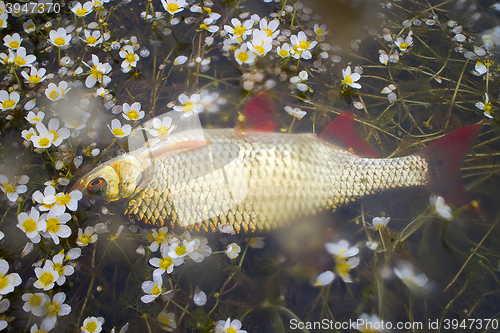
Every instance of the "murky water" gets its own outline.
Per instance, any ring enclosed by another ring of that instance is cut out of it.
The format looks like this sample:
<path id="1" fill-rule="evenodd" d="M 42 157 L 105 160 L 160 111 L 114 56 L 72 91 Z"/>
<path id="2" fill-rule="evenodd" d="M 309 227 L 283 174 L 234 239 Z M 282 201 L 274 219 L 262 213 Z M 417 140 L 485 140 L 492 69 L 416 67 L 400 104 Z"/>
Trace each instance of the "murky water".
<path id="1" fill-rule="evenodd" d="M 240 324 L 217 322 L 238 319 L 246 332 L 351 332 L 368 329 L 349 323 L 368 318 L 377 331 L 409 332 L 496 331 L 499 324 L 499 223 L 498 98 L 498 38 L 496 30 L 500 7 L 488 1 L 269 1 L 168 1 L 167 5 L 155 0 L 95 3 L 48 6 L 1 4 L 4 42 L 1 52 L 0 172 L 3 192 L 0 198 L 1 261 L 0 282 L 0 326 L 10 332 L 40 331 L 69 332 L 126 331 L 220 332 L 237 332 Z M 287 227 L 259 234 L 232 234 L 226 230 L 185 234 L 181 228 L 153 230 L 124 215 L 129 199 L 109 203 L 68 197 L 53 204 L 57 193 L 70 193 L 71 186 L 94 167 L 143 144 L 145 136 L 171 135 L 201 124 L 202 128 L 233 128 L 248 101 L 259 91 L 266 91 L 274 103 L 281 132 L 318 134 L 341 112 L 351 107 L 361 135 L 388 158 L 410 155 L 453 130 L 471 124 L 484 125 L 460 172 L 473 204 L 461 207 L 429 201 L 431 190 L 426 187 L 391 190 L 290 222 Z M 171 111 L 172 123 L 151 120 Z M 377 217 L 391 217 L 387 225 L 376 228 Z M 166 272 L 154 275 L 161 257 Z M 342 75 L 350 66 L 351 79 Z M 29 65 L 46 71 L 34 73 Z M 22 16 L 11 14 L 19 8 Z"/>

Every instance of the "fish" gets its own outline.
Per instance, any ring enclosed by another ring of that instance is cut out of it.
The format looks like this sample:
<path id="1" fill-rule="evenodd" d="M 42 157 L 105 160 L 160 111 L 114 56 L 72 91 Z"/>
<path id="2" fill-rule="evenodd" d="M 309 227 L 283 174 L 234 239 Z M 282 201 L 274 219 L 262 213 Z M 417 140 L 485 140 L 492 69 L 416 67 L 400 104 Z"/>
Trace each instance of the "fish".
<path id="1" fill-rule="evenodd" d="M 352 111 L 345 111 L 338 116 L 317 136 L 311 133 L 291 134 L 277 131 L 278 125 L 272 102 L 268 94 L 261 92 L 253 97 L 243 111 L 240 124 L 233 128 L 187 130 L 171 134 L 150 144 L 150 139 L 144 146 L 103 163 L 79 179 L 73 186 L 94 202 L 117 202 L 125 204 L 125 214 L 141 224 L 152 227 L 167 226 L 195 231 L 216 231 L 220 226 L 232 225 L 237 233 L 260 233 L 285 226 L 298 219 L 315 214 L 388 189 L 425 186 L 437 194 L 458 205 L 466 205 L 472 201 L 460 181 L 459 168 L 481 130 L 481 125 L 473 124 L 455 130 L 433 142 L 415 154 L 392 158 L 379 158 L 380 153 L 361 137 L 356 127 Z"/>

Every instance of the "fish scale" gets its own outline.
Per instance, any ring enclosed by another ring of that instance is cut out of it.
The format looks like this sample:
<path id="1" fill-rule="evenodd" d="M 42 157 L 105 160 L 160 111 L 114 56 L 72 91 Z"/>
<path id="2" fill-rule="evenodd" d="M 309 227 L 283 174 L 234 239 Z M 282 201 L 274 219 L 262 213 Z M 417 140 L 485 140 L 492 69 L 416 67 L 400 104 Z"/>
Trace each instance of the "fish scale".
<path id="1" fill-rule="evenodd" d="M 215 230 L 220 223 L 231 223 L 238 232 L 260 232 L 284 225 L 299 217 L 313 214 L 322 209 L 328 209 L 364 196 L 389 188 L 424 185 L 427 181 L 427 163 L 424 158 L 417 156 L 387 159 L 372 159 L 362 158 L 308 134 L 258 133 L 242 134 L 232 129 L 215 129 L 202 132 L 209 148 L 214 143 L 231 143 L 231 147 L 238 147 L 238 152 L 234 162 L 235 166 L 225 166 L 227 183 L 211 182 L 204 169 L 208 167 L 206 151 L 193 150 L 182 154 L 164 156 L 160 158 L 150 158 L 149 176 L 137 190 L 128 205 L 127 213 L 138 220 L 150 225 L 161 226 L 168 224 L 172 227 L 182 226 L 191 230 Z M 236 188 L 248 184 L 248 193 L 242 202 L 237 203 L 226 195 L 227 184 L 235 184 Z M 222 148 L 228 146 L 217 145 L 210 151 L 212 161 L 227 160 L 230 153 Z M 204 139 L 194 132 L 171 137 L 171 142 Z M 143 154 L 142 158 L 148 160 L 148 149 L 131 153 L 131 155 Z M 222 213 L 212 217 L 208 214 L 210 210 Z M 173 204 L 173 197 L 184 198 Z M 201 201 L 207 207 L 195 207 Z"/>

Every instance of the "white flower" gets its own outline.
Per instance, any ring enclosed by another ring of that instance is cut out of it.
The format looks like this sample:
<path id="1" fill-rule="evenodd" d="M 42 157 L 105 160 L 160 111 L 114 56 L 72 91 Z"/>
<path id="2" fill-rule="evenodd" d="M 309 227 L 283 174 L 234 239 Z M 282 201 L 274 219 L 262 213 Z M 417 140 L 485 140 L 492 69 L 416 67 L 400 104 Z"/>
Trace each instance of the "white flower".
<path id="1" fill-rule="evenodd" d="M 430 199 L 430 203 L 431 205 L 439 215 L 445 219 L 450 221 L 453 219 L 452 210 L 445 202 L 444 198 L 440 196 L 437 196 L 433 194 L 431 194 Z"/>
<path id="2" fill-rule="evenodd" d="M 396 276 L 399 278 L 411 289 L 422 287 L 426 284 L 428 280 L 425 274 L 417 274 L 414 269 L 413 265 L 408 262 L 403 262 L 398 265 L 398 268 L 394 268 L 393 270 Z"/>
<path id="3" fill-rule="evenodd" d="M 24 193 L 28 190 L 26 185 L 17 185 L 19 186 L 14 185 L 14 182 L 9 182 L 7 177 L 3 175 L 0 175 L 0 188 L 6 195 L 10 202 L 16 202 L 20 194 Z"/>
<path id="4" fill-rule="evenodd" d="M 52 209 L 47 213 L 43 214 L 41 218 L 46 221 L 46 232 L 41 234 L 46 238 L 52 238 L 55 244 L 59 244 L 59 237 L 64 238 L 68 238 L 71 234 L 71 228 L 64 224 L 71 219 L 71 215 L 67 213 L 59 214 L 57 210 Z"/>
<path id="5" fill-rule="evenodd" d="M 48 148 L 51 146 L 54 139 L 54 134 L 50 132 L 49 131 L 42 122 L 40 122 L 36 124 L 36 126 L 38 134 L 31 137 L 31 140 L 36 148 Z"/>
<path id="6" fill-rule="evenodd" d="M 38 190 L 33 193 L 32 198 L 34 200 L 39 203 L 38 209 L 41 211 L 48 211 L 52 208 L 54 207 L 56 201 L 55 198 L 55 189 L 53 186 L 49 185 L 44 189 L 44 193 L 43 194 Z"/>
<path id="7" fill-rule="evenodd" d="M 5 46 L 13 50 L 15 50 L 19 48 L 21 44 L 22 40 L 19 34 L 17 33 L 12 34 L 14 35 L 7 35 L 3 38 Z"/>
<path id="8" fill-rule="evenodd" d="M 23 212 L 18 215 L 18 223 L 16 226 L 24 232 L 25 232 L 27 237 L 34 243 L 38 243 L 40 241 L 40 237 L 39 232 L 44 231 L 46 227 L 46 222 L 40 219 L 40 215 L 38 211 L 32 206 L 29 216 L 27 213 Z"/>
<path id="9" fill-rule="evenodd" d="M 188 59 L 188 57 L 182 55 L 177 57 L 174 60 L 173 65 L 175 66 L 184 64 Z"/>
<path id="10" fill-rule="evenodd" d="M 21 74 L 25 79 L 25 83 L 28 83 L 37 84 L 44 81 L 46 79 L 45 75 L 46 71 L 45 68 L 41 68 L 38 70 L 33 66 L 32 65 L 29 76 L 26 72 L 22 71 Z"/>
<path id="11" fill-rule="evenodd" d="M 234 259 L 238 257 L 239 253 L 241 252 L 241 248 L 238 244 L 234 243 L 230 243 L 226 248 L 225 253 L 230 259 Z"/>
<path id="12" fill-rule="evenodd" d="M 374 217 L 372 220 L 372 225 L 374 230 L 379 230 L 383 227 L 384 227 L 389 223 L 390 219 L 390 217 Z"/>
<path id="13" fill-rule="evenodd" d="M 103 42 L 103 39 L 99 30 L 90 31 L 88 30 L 84 30 L 84 38 L 79 38 L 82 39 L 88 46 L 93 47 L 95 47 Z"/>
<path id="14" fill-rule="evenodd" d="M 141 301 L 145 303 L 149 303 L 155 300 L 155 299 L 163 294 L 167 293 L 166 289 L 162 285 L 163 281 L 162 276 L 161 274 L 153 274 L 153 281 L 144 281 L 141 287 L 143 291 L 148 295 L 141 296 Z"/>
<path id="15" fill-rule="evenodd" d="M 54 118 L 49 121 L 48 126 L 48 132 L 54 135 L 53 141 L 52 139 L 52 144 L 57 147 L 61 144 L 64 139 L 66 139 L 70 136 L 70 132 L 67 128 L 63 127 L 59 129 L 59 120 L 56 118 Z"/>
<path id="16" fill-rule="evenodd" d="M 100 63 L 99 59 L 96 55 L 92 54 L 92 59 L 91 66 L 83 62 L 86 66 L 90 68 L 89 76 L 86 78 L 85 84 L 87 88 L 92 88 L 98 82 L 105 86 L 111 82 L 111 78 L 107 74 L 113 69 L 109 63 Z"/>
<path id="17" fill-rule="evenodd" d="M 206 237 L 200 237 L 192 238 L 190 232 L 186 230 L 180 238 L 183 240 L 190 242 L 190 243 L 194 241 L 193 250 L 192 252 L 188 254 L 189 258 L 198 263 L 203 261 L 205 257 L 211 256 L 212 250 L 208 245 L 208 241 Z M 175 258 L 174 261 L 175 263 Z"/>
<path id="18" fill-rule="evenodd" d="M 358 317 L 357 324 L 357 330 L 361 331 L 363 333 L 372 333 L 383 332 L 383 330 L 384 324 L 376 314 L 372 314 L 371 316 L 365 313 L 363 313 Z"/>
<path id="19" fill-rule="evenodd" d="M 153 128 L 149 129 L 149 133 L 153 136 L 155 137 L 160 136 L 164 137 L 168 135 L 175 129 L 175 125 L 172 125 L 172 118 L 168 117 L 165 117 L 161 120 L 157 118 L 153 118 L 152 122 Z"/>
<path id="20" fill-rule="evenodd" d="M 311 50 L 316 46 L 317 42 L 315 41 L 311 42 L 307 41 L 307 37 L 303 31 L 300 31 L 297 36 L 293 34 L 290 38 L 290 40 L 292 44 L 295 51 L 295 54 L 292 56 L 296 59 L 302 58 L 306 60 L 311 59 L 312 57 L 310 50 Z"/>
<path id="21" fill-rule="evenodd" d="M 150 251 L 155 252 L 156 252 L 161 244 L 163 248 L 163 246 L 169 243 L 170 237 L 167 232 L 168 232 L 168 227 L 162 227 L 157 230 L 156 229 L 152 229 L 148 234 L 148 240 L 152 242 L 151 243 L 149 247 Z"/>
<path id="22" fill-rule="evenodd" d="M 237 18 L 233 18 L 231 21 L 232 27 L 228 25 L 224 25 L 224 30 L 231 35 L 231 39 L 233 42 L 240 43 L 248 36 L 252 33 L 251 29 L 253 25 L 254 24 L 252 20 L 248 20 L 246 21 L 242 24 Z"/>
<path id="23" fill-rule="evenodd" d="M 23 23 L 23 28 L 25 32 L 29 34 L 30 33 L 35 31 L 36 29 L 35 23 L 31 19 Z"/>
<path id="24" fill-rule="evenodd" d="M 239 48 L 235 50 L 235 59 L 240 65 L 245 64 L 246 64 L 250 65 L 254 63 L 256 56 L 256 54 L 250 51 L 248 51 L 248 47 L 247 44 L 242 44 Z"/>
<path id="25" fill-rule="evenodd" d="M 385 64 L 383 65 L 387 65 L 389 60 L 389 56 L 387 54 L 384 50 L 379 50 L 379 59 L 380 63 Z"/>
<path id="26" fill-rule="evenodd" d="M 10 301 L 7 299 L 2 299 L 0 302 L 0 314 L 3 313 L 9 309 L 10 305 Z M 0 330 L 1 330 L 5 329 L 8 325 L 7 320 L 6 321 L 7 317 L 5 315 L 1 315 L 0 324 Z"/>
<path id="27" fill-rule="evenodd" d="M 480 61 L 478 61 L 475 66 L 475 70 L 481 75 L 485 74 L 487 71 L 487 67 Z"/>
<path id="28" fill-rule="evenodd" d="M 353 281 L 349 274 L 349 271 L 353 268 L 357 267 L 360 263 L 360 259 L 357 257 L 353 257 L 345 260 L 337 260 L 335 270 L 345 283 L 352 283 Z"/>
<path id="29" fill-rule="evenodd" d="M 189 97 L 185 94 L 181 94 L 178 99 L 183 104 L 180 106 L 173 106 L 174 110 L 180 112 L 184 112 L 183 117 L 187 117 L 192 116 L 193 112 L 198 113 L 202 112 L 204 109 L 204 107 L 202 103 L 200 103 L 201 97 L 199 94 L 194 94 Z"/>
<path id="30" fill-rule="evenodd" d="M 124 60 L 121 65 L 122 68 L 132 67 L 136 67 L 139 57 L 136 53 L 135 55 L 133 48 L 129 45 L 125 45 L 121 50 L 119 53 L 120 57 L 124 59 Z"/>
<path id="31" fill-rule="evenodd" d="M 344 78 L 341 83 L 349 86 L 356 89 L 360 89 L 361 85 L 355 82 L 359 80 L 361 76 L 359 73 L 352 73 L 351 75 L 351 67 L 349 66 L 345 69 L 346 70 L 342 69 L 342 73 Z"/>
<path id="32" fill-rule="evenodd" d="M 10 293 L 14 291 L 14 288 L 22 283 L 22 281 L 18 273 L 14 273 L 6 274 L 9 270 L 9 265 L 7 261 L 3 259 L 0 259 L 0 295 L 5 295 Z"/>
<path id="33" fill-rule="evenodd" d="M 229 317 L 226 321 L 222 320 L 218 322 L 217 326 L 219 327 L 219 331 L 215 329 L 214 330 L 215 332 L 222 332 L 227 333 L 225 332 L 238 333 L 247 333 L 246 329 L 245 331 L 240 329 L 242 325 L 240 321 L 236 319 L 235 318 L 232 322 L 230 318 Z"/>
<path id="34" fill-rule="evenodd" d="M 102 326 L 104 322 L 105 321 L 103 317 L 96 317 L 98 318 L 91 316 L 93 317 L 88 317 L 84 320 L 83 325 L 81 328 L 81 331 L 87 333 L 98 333 L 102 331 Z"/>
<path id="35" fill-rule="evenodd" d="M 294 50 L 293 49 L 288 43 L 285 43 L 280 46 L 277 47 L 276 52 L 281 58 L 287 58 L 293 55 L 294 54 Z"/>
<path id="36" fill-rule="evenodd" d="M 317 276 L 313 283 L 314 286 L 324 286 L 329 284 L 332 283 L 335 277 L 334 273 L 331 271 L 326 271 Z"/>
<path id="37" fill-rule="evenodd" d="M 150 259 L 149 262 L 153 267 L 157 267 L 158 268 L 154 270 L 153 274 L 157 274 L 161 275 L 165 272 L 167 272 L 167 274 L 171 274 L 175 265 L 173 259 L 167 255 L 163 256 L 164 252 L 162 250 L 162 258 L 157 258 L 155 257 Z M 181 263 L 182 265 L 182 260 Z"/>
<path id="38" fill-rule="evenodd" d="M 337 260 L 341 260 L 356 256 L 359 252 L 359 248 L 355 246 L 349 248 L 349 244 L 346 240 L 342 240 L 337 243 L 325 243 L 325 247 L 326 251 L 334 256 Z"/>
<path id="39" fill-rule="evenodd" d="M 284 109 L 287 113 L 293 116 L 298 119 L 301 119 L 308 113 L 304 111 L 297 107 L 293 108 L 293 109 L 289 106 L 285 106 Z"/>
<path id="40" fill-rule="evenodd" d="M 184 0 L 161 0 L 163 6 L 166 11 L 172 15 L 173 15 L 184 10 L 184 8 L 188 5 L 186 1 Z"/>
<path id="41" fill-rule="evenodd" d="M 90 117 L 90 113 L 85 112 L 78 107 L 77 106 L 73 106 L 70 111 L 64 114 L 63 115 L 63 120 L 65 124 L 65 128 L 66 127 L 71 129 L 80 130 L 86 127 L 86 123 L 89 117 Z"/>
<path id="42" fill-rule="evenodd" d="M 22 300 L 26 302 L 24 304 L 22 309 L 26 312 L 32 312 L 33 314 L 34 315 L 39 317 L 43 315 L 43 308 L 44 304 L 48 301 L 50 301 L 50 297 L 43 293 L 26 293 L 22 295 Z"/>
<path id="43" fill-rule="evenodd" d="M 405 52 L 413 43 L 413 41 L 410 33 L 404 40 L 402 37 L 398 37 L 395 43 L 402 52 Z"/>
<path id="44" fill-rule="evenodd" d="M 493 118 L 492 114 L 493 110 L 492 102 L 490 102 L 487 93 L 485 93 L 485 102 L 478 102 L 474 105 L 479 109 L 482 110 L 484 115 L 489 118 Z"/>
<path id="45" fill-rule="evenodd" d="M 279 34 L 280 30 L 277 30 L 277 29 L 279 25 L 279 20 L 277 19 L 273 19 L 269 24 L 266 18 L 262 18 L 259 23 L 259 29 L 266 32 L 268 37 L 270 37 L 274 40 Z"/>
<path id="46" fill-rule="evenodd" d="M 266 55 L 272 48 L 272 37 L 269 37 L 266 31 L 254 29 L 251 42 L 247 42 L 248 49 L 257 55 L 262 57 Z"/>
<path id="47" fill-rule="evenodd" d="M 82 5 L 79 1 L 74 1 L 71 5 L 71 10 L 76 16 L 80 17 L 84 17 L 91 13 L 93 10 L 93 6 L 92 1 L 88 1 Z"/>
<path id="48" fill-rule="evenodd" d="M 67 304 L 63 304 L 66 298 L 66 294 L 64 292 L 60 292 L 55 294 L 52 300 L 44 304 L 44 312 L 46 316 L 41 325 L 44 326 L 53 328 L 57 320 L 57 317 L 62 316 L 68 315 L 71 311 L 71 306 Z"/>
<path id="49" fill-rule="evenodd" d="M 327 31 L 327 28 L 326 24 L 323 24 L 320 26 L 317 24 L 314 25 L 314 30 L 315 34 L 319 37 L 324 37 L 327 33 L 328 35 L 329 31 Z"/>
<path id="50" fill-rule="evenodd" d="M 5 12 L 4 12 L 0 14 L 0 28 L 2 29 L 7 27 L 8 19 L 8 14 Z"/>
<path id="51" fill-rule="evenodd" d="M 131 106 L 127 103 L 123 103 L 123 117 L 127 120 L 139 120 L 143 118 L 145 114 L 145 112 L 141 110 L 141 104 L 137 102 L 136 102 L 131 105 Z"/>
<path id="52" fill-rule="evenodd" d="M 84 233 L 81 228 L 79 228 L 78 233 L 78 237 L 76 241 L 78 246 L 83 247 L 96 242 L 98 238 L 98 234 L 94 234 L 94 228 L 90 226 L 87 226 Z"/>
<path id="53" fill-rule="evenodd" d="M 37 281 L 33 284 L 36 288 L 45 290 L 46 291 L 51 289 L 54 287 L 55 283 L 59 277 L 59 273 L 54 270 L 53 263 L 51 260 L 46 260 L 43 269 L 38 267 L 35 268 L 35 273 L 37 277 Z"/>
<path id="54" fill-rule="evenodd" d="M 24 117 L 30 124 L 35 125 L 39 122 L 43 120 L 44 117 L 45 119 L 45 112 L 40 111 L 36 114 L 32 111 L 30 111 L 26 117 Z"/>
<path id="55" fill-rule="evenodd" d="M 5 111 L 5 110 L 14 109 L 18 102 L 19 102 L 20 96 L 16 91 L 10 93 L 10 94 L 6 91 L 1 89 L 0 94 L 0 110 Z"/>
<path id="56" fill-rule="evenodd" d="M 196 240 L 187 241 L 189 240 L 183 240 L 182 245 L 181 245 L 177 243 L 172 243 L 169 248 L 168 252 L 168 256 L 169 256 L 173 259 L 180 258 L 184 258 L 189 255 L 195 250 L 195 246 L 199 246 L 199 239 L 197 243 Z"/>
<path id="57" fill-rule="evenodd" d="M 166 313 L 165 311 L 161 311 L 157 317 L 157 319 L 162 325 L 162 329 L 168 331 L 173 331 L 177 326 L 175 321 L 175 317 L 174 313 Z"/>
<path id="58" fill-rule="evenodd" d="M 265 237 L 253 237 L 247 239 L 248 243 L 251 248 L 261 249 L 265 246 L 265 242 L 264 241 Z"/>
<path id="59" fill-rule="evenodd" d="M 60 27 L 57 31 L 53 30 L 50 31 L 49 35 L 51 43 L 57 47 L 64 48 L 68 47 L 72 37 L 70 34 L 67 34 L 65 29 Z"/>
<path id="60" fill-rule="evenodd" d="M 113 119 L 111 123 L 111 126 L 107 125 L 110 130 L 116 138 L 121 138 L 125 137 L 129 135 L 131 131 L 131 126 L 127 124 L 126 124 L 122 126 L 121 125 L 120 121 L 117 119 Z"/>
<path id="61" fill-rule="evenodd" d="M 56 101 L 62 98 L 71 88 L 67 89 L 68 85 L 66 81 L 61 81 L 57 87 L 54 83 L 50 83 L 45 91 L 45 95 L 51 100 Z"/>

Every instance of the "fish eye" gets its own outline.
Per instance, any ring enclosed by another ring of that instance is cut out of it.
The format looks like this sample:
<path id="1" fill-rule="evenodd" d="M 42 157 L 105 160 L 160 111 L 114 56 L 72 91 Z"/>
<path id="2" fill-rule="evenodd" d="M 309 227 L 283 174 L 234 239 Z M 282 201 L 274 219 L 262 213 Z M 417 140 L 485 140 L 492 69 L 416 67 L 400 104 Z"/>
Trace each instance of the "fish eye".
<path id="1" fill-rule="evenodd" d="M 105 191 L 107 187 L 107 183 L 105 179 L 101 177 L 100 177 L 93 179 L 87 186 L 87 192 L 92 195 L 100 195 Z"/>

